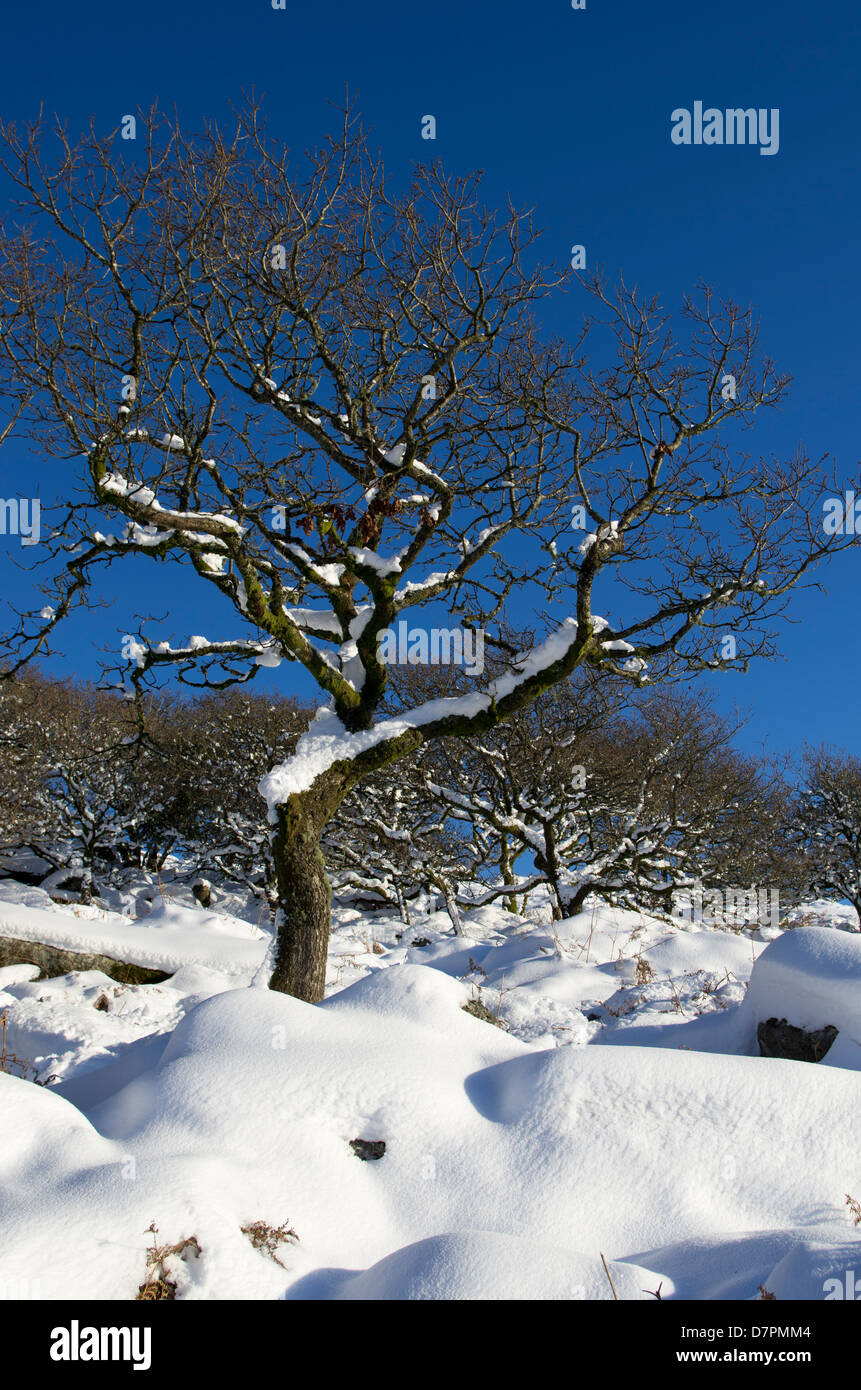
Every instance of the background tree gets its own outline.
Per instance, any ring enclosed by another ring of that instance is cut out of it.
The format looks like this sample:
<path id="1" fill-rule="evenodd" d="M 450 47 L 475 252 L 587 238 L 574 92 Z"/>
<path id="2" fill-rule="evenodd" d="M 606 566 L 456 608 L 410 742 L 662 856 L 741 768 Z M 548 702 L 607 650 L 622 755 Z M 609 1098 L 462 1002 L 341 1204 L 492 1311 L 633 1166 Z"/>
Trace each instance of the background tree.
<path id="1" fill-rule="evenodd" d="M 428 792 L 416 768 L 403 763 L 370 776 L 345 799 L 323 836 L 322 849 L 333 890 L 349 887 L 378 894 L 383 901 L 397 906 L 403 923 L 410 924 L 409 900 L 420 894 L 440 893 L 456 934 L 463 930 L 457 901 L 461 882 L 472 878 L 483 863 L 475 838 L 459 834 L 447 807 Z"/>
<path id="2" fill-rule="evenodd" d="M 722 890 L 776 885 L 777 867 L 770 834 L 778 829 L 783 785 L 779 771 L 764 757 L 745 754 L 732 742 L 744 722 L 739 715 L 725 716 L 715 711 L 707 692 L 687 693 L 665 688 L 638 702 L 634 716 L 618 736 L 614 751 L 622 760 L 617 776 L 622 789 L 621 808 L 614 818 L 631 826 L 631 848 L 619 858 L 625 872 L 619 897 L 632 907 L 649 907 L 670 913 L 678 893 L 696 883 Z"/>
<path id="3" fill-rule="evenodd" d="M 484 735 L 440 742 L 425 749 L 418 766 L 428 795 L 460 822 L 471 827 L 473 840 L 482 846 L 481 863 L 496 868 L 499 882 L 490 884 L 474 901 L 485 903 L 501 897 L 515 911 L 517 893 L 527 893 L 541 883 L 549 887 L 554 920 L 567 915 L 569 868 L 605 853 L 607 846 L 586 848 L 590 825 L 595 826 L 599 812 L 596 769 L 613 740 L 626 699 L 625 690 L 589 678 L 589 673 L 578 673 L 581 679 L 562 682 L 539 695 L 533 703 Z M 532 862 L 525 875 L 515 873 L 515 864 L 525 856 Z"/>
<path id="4" fill-rule="evenodd" d="M 842 750 L 824 745 L 804 750 L 801 771 L 801 785 L 792 804 L 788 837 L 803 857 L 807 889 L 822 896 L 847 899 L 858 913 L 861 930 L 861 760 Z"/>
<path id="5" fill-rule="evenodd" d="M 174 823 L 186 853 L 198 872 L 210 873 L 248 888 L 273 914 L 277 909 L 277 886 L 266 807 L 258 789 L 260 779 L 274 764 L 292 754 L 301 731 L 308 726 L 309 715 L 295 699 L 232 688 L 177 705 L 171 725 L 171 756 L 175 776 L 185 792 L 174 813 Z"/>
<path id="6" fill-rule="evenodd" d="M 139 741 L 137 720 L 127 701 L 112 693 L 74 682 L 53 680 L 28 672 L 14 681 L 0 683 L 0 717 L 3 721 L 0 758 L 6 790 L 0 802 L 4 849 L 27 848 L 53 867 L 43 886 L 50 889 L 77 878 L 81 902 L 89 903 L 103 882 L 121 883 L 130 868 L 160 870 L 178 835 L 170 804 L 177 791 L 176 770 L 163 749 Z M 166 702 L 149 699 L 146 713 L 151 730 L 164 736 Z"/>
<path id="7" fill-rule="evenodd" d="M 739 721 L 718 716 L 703 693 L 693 696 L 669 689 L 632 702 L 623 691 L 581 681 L 563 683 L 540 696 L 533 705 L 481 739 L 466 739 L 467 761 L 459 761 L 460 745 L 446 742 L 419 763 L 429 793 L 462 819 L 480 823 L 503 844 L 509 860 L 530 856 L 532 871 L 520 884 L 521 892 L 541 883 L 548 885 L 553 917 L 558 920 L 581 910 L 591 893 L 613 903 L 671 911 L 674 894 L 697 879 L 709 884 L 739 883 L 738 847 L 749 837 L 744 867 L 754 871 L 754 830 L 763 808 L 761 765 L 731 746 Z M 503 883 L 489 887 L 480 900 L 488 902 L 506 893 Z M 756 861 L 753 881 L 760 881 L 766 866 Z"/>

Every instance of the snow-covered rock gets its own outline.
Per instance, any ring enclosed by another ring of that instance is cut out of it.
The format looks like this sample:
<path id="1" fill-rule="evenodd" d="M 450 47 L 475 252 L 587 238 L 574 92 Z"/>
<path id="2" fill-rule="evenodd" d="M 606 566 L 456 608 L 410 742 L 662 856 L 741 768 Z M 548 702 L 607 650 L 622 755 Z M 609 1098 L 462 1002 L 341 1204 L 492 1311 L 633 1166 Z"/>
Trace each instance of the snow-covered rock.
<path id="1" fill-rule="evenodd" d="M 168 903 L 157 904 L 146 916 L 135 923 L 117 913 L 70 904 L 67 912 L 49 911 L 41 906 L 30 906 L 18 900 L 13 903 L 0 900 L 0 935 L 22 940 L 30 940 L 73 951 L 105 956 L 170 973 L 187 964 L 201 964 L 247 983 L 263 958 L 268 938 L 247 923 L 236 918 Z"/>
<path id="2" fill-rule="evenodd" d="M 796 1027 L 812 1030 L 832 1025 L 861 1045 L 861 936 L 825 927 L 804 926 L 786 932 L 769 944 L 757 959 L 752 971 L 744 1008 L 753 1026 L 770 1018 L 783 1018 Z"/>

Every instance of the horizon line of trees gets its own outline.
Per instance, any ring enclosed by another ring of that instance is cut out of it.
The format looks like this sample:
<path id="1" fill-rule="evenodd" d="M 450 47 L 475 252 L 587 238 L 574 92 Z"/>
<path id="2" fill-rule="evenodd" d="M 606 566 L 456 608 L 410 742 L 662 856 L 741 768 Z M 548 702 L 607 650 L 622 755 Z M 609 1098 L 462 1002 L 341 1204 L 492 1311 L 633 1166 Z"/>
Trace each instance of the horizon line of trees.
<path id="1" fill-rule="evenodd" d="M 612 904 L 670 914 L 677 894 L 692 886 L 778 889 L 783 908 L 812 895 L 849 899 L 861 917 L 861 760 L 827 747 L 805 748 L 795 762 L 747 754 L 733 743 L 742 721 L 717 713 L 708 695 L 669 687 L 643 693 L 583 675 L 551 688 L 510 720 L 475 737 L 435 740 L 413 758 L 370 776 L 347 797 L 323 837 L 322 850 L 332 891 L 396 909 L 409 924 L 411 903 L 437 898 L 459 932 L 464 909 L 496 903 L 516 913 L 536 888 L 546 892 L 555 921 L 579 912 L 592 894 Z M 191 700 L 172 693 L 149 694 L 140 708 L 114 691 L 29 669 L 0 684 L 0 854 L 28 851 L 47 865 L 42 884 L 51 893 L 73 885 L 82 902 L 92 902 L 107 888 L 128 887 L 147 874 L 239 885 L 254 895 L 274 920 L 279 894 L 266 807 L 257 785 L 274 764 L 291 756 L 313 713 L 294 698 L 232 689 Z M 456 672 L 410 668 L 393 681 L 392 710 L 457 686 Z"/>

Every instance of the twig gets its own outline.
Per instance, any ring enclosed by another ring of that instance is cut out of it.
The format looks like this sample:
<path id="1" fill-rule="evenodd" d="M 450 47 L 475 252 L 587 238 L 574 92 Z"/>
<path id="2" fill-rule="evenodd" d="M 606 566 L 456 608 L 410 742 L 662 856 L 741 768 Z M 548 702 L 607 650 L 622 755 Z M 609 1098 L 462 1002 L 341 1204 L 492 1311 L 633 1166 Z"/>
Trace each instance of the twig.
<path id="1" fill-rule="evenodd" d="M 603 1252 L 599 1252 L 613 1295 L 614 1300 L 618 1301 L 618 1296 Z"/>

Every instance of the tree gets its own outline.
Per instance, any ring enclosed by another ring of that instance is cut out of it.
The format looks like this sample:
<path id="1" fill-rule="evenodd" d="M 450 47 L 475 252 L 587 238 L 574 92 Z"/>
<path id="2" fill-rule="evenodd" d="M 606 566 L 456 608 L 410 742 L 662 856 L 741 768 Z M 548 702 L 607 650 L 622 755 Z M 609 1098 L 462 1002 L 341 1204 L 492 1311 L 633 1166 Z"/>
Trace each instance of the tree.
<path id="1" fill-rule="evenodd" d="M 478 739 L 464 739 L 466 757 L 461 757 L 461 745 L 444 742 L 420 763 L 427 791 L 454 813 L 496 836 L 502 883 L 488 887 L 478 902 L 510 895 L 512 861 L 527 853 L 533 859 L 533 872 L 517 886 L 528 891 L 541 882 L 548 886 L 554 920 L 580 912 L 591 893 L 634 908 L 648 904 L 669 912 L 674 894 L 698 878 L 709 884 L 737 881 L 740 845 L 754 843 L 765 803 L 761 763 L 732 748 L 739 722 L 716 715 L 704 693 L 693 696 L 675 690 L 659 691 L 633 702 L 620 689 L 581 680 L 562 683 L 543 694 L 504 726 Z M 737 879 L 725 878 L 732 858 Z M 753 865 L 752 850 L 746 849 L 745 868 Z"/>
<path id="2" fill-rule="evenodd" d="M 216 639 L 167 640 L 144 625 L 126 649 L 136 690 L 170 669 L 189 683 L 247 682 L 265 665 L 300 662 L 326 700 L 293 756 L 265 777 L 279 905 L 271 986 L 313 1001 L 323 996 L 329 925 L 329 895 L 319 837 L 345 798 L 368 774 L 414 756 L 429 740 L 485 733 L 580 667 L 658 681 L 669 671 L 734 668 L 774 651 L 774 625 L 792 588 L 826 553 L 855 539 L 823 534 L 814 516 L 824 474 L 801 453 L 786 463 L 735 456 L 740 426 L 782 399 L 787 383 L 759 353 L 753 315 L 704 292 L 685 303 L 686 341 L 677 337 L 657 302 L 595 282 L 597 350 L 616 350 L 615 365 L 597 372 L 583 356 L 589 324 L 575 344 L 540 337 L 534 310 L 560 279 L 534 263 L 532 222 L 513 209 L 496 218 L 478 204 L 478 180 L 420 166 L 405 189 L 393 192 L 352 118 L 298 169 L 249 108 L 228 135 L 215 128 L 193 139 L 154 112 L 138 122 L 142 148 L 92 130 L 76 144 L 58 127 L 54 155 L 42 126 L 0 128 L 4 167 L 21 198 L 21 228 L 0 235 L 0 390 L 18 436 L 29 431 L 40 451 L 74 462 L 78 490 L 64 499 L 50 543 L 57 574 L 41 608 L 21 613 L 5 645 L 11 671 L 46 646 L 59 622 L 94 593 L 112 564 L 131 558 L 174 566 L 177 582 L 219 599 L 237 628 Z M 468 634 L 499 652 L 503 668 L 469 692 L 389 719 L 383 713 L 388 671 L 382 636 L 408 614 L 419 615 L 417 656 L 432 637 L 452 648 Z M 502 634 L 512 603 L 545 612 L 528 653 L 510 649 Z M 601 606 L 619 608 L 614 622 L 593 609 L 600 586 Z"/>
<path id="3" fill-rule="evenodd" d="M 169 805 L 172 795 L 171 766 L 163 751 L 136 739 L 137 721 L 127 703 L 113 693 L 68 681 L 51 680 L 36 673 L 27 673 L 0 685 L 0 713 L 3 719 L 0 759 L 6 791 L 0 801 L 5 848 L 26 846 L 53 867 L 44 886 L 58 886 L 74 877 L 80 881 L 80 901 L 89 903 L 103 881 L 118 881 L 129 867 L 160 869 L 178 836 Z M 149 726 L 163 736 L 166 702 L 149 699 L 147 711 Z"/>
<path id="4" fill-rule="evenodd" d="M 39 757 L 40 749 L 34 734 L 32 712 L 44 686 L 43 677 L 33 668 L 12 681 L 0 681 L 0 830 L 3 853 L 26 847 L 36 827 L 45 826 L 45 803 L 42 795 L 44 770 Z"/>
<path id="5" fill-rule="evenodd" d="M 261 777 L 278 761 L 291 755 L 301 731 L 308 726 L 309 714 L 293 699 L 233 689 L 176 705 L 169 730 L 173 776 L 184 792 L 173 808 L 173 822 L 187 858 L 194 861 L 196 871 L 215 874 L 246 887 L 275 913 L 277 909 L 277 885 L 265 804 L 257 789 Z"/>
<path id="6" fill-rule="evenodd" d="M 746 755 L 732 743 L 743 722 L 740 716 L 721 716 L 712 706 L 706 692 L 686 693 L 664 688 L 638 703 L 634 719 L 617 735 L 614 751 L 621 754 L 629 772 L 617 773 L 622 787 L 619 809 L 611 814 L 611 839 L 630 838 L 630 847 L 619 854 L 620 880 L 615 890 L 617 901 L 671 911 L 678 892 L 699 884 L 724 891 L 737 886 L 752 889 L 762 885 L 775 886 L 777 859 L 771 839 L 778 828 L 783 786 L 780 769 L 763 756 Z"/>
<path id="7" fill-rule="evenodd" d="M 789 822 L 789 837 L 804 857 L 807 887 L 819 895 L 848 899 L 858 914 L 861 930 L 861 760 L 841 750 L 823 745 L 817 748 L 806 748 L 802 760 L 802 784 L 795 797 Z"/>
<path id="8" fill-rule="evenodd" d="M 607 845 L 594 839 L 603 810 L 600 799 L 607 794 L 607 755 L 618 735 L 625 692 L 588 678 L 561 682 L 538 696 L 531 705 L 515 713 L 505 724 L 478 736 L 440 742 L 425 749 L 418 766 L 427 795 L 454 817 L 471 827 L 473 841 L 480 847 L 479 862 L 497 867 L 499 881 L 472 895 L 472 902 L 484 904 L 501 897 L 515 911 L 517 892 L 526 893 L 542 883 L 548 886 L 554 920 L 568 916 L 572 866 L 583 877 L 589 864 L 606 857 Z M 534 864 L 526 877 L 515 874 L 515 863 L 526 854 Z"/>
<path id="9" fill-rule="evenodd" d="M 463 931 L 457 902 L 459 881 L 472 877 L 483 858 L 476 854 L 476 842 L 458 834 L 451 824 L 452 817 L 447 808 L 428 792 L 416 768 L 400 764 L 371 776 L 350 793 L 323 834 L 322 850 L 332 886 L 336 890 L 350 887 L 379 894 L 383 901 L 397 906 L 403 923 L 410 925 L 409 898 L 434 889 L 440 893 L 456 934 Z"/>

